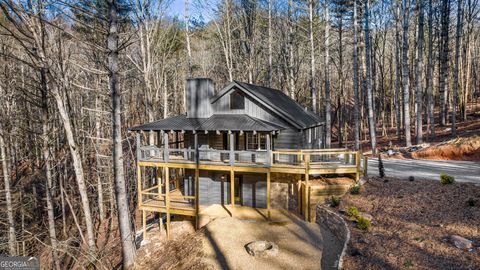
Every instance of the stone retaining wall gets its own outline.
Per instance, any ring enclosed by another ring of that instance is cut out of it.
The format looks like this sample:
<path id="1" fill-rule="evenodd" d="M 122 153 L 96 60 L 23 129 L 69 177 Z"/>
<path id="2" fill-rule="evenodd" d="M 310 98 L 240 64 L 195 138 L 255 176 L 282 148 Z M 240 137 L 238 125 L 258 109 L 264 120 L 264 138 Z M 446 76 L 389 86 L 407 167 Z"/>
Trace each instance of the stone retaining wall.
<path id="1" fill-rule="evenodd" d="M 341 216 L 328 208 L 328 207 L 318 204 L 316 208 L 316 223 L 324 226 L 328 229 L 339 242 L 339 246 L 342 248 L 338 251 L 338 255 L 335 262 L 336 269 L 342 269 L 343 262 L 343 258 L 346 252 L 349 240 L 350 240 L 350 231 L 347 224 Z"/>

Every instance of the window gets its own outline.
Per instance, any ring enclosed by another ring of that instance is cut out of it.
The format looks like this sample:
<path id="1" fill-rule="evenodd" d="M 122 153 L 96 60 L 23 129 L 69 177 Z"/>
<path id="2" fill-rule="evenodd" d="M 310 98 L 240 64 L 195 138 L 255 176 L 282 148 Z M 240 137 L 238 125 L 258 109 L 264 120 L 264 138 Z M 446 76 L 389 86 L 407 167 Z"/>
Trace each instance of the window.
<path id="1" fill-rule="evenodd" d="M 240 109 L 244 109 L 245 107 L 245 98 L 243 93 L 239 90 L 234 90 L 230 95 L 230 108 L 231 110 Z"/>
<path id="2" fill-rule="evenodd" d="M 247 143 L 247 150 L 253 150 L 266 149 L 266 134 L 260 134 L 246 133 Z"/>

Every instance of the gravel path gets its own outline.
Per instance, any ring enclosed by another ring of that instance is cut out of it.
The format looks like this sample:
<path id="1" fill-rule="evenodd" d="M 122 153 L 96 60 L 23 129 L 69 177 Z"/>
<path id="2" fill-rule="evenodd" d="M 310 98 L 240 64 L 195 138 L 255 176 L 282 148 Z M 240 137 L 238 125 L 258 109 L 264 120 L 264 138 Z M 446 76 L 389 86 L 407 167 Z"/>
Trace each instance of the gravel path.
<path id="1" fill-rule="evenodd" d="M 470 182 L 480 184 L 480 162 L 467 161 L 419 160 L 415 160 L 409 159 L 405 160 L 401 159 L 383 159 L 385 172 L 388 177 L 407 178 L 410 176 L 427 179 L 438 180 L 440 173 L 445 173 L 454 176 L 457 182 Z M 378 168 L 378 158 L 369 158 L 368 175 L 378 176 L 379 173 Z"/>
<path id="2" fill-rule="evenodd" d="M 283 215 L 277 211 L 275 220 L 271 222 L 254 219 L 246 219 L 226 217 L 219 217 L 214 220 L 204 227 L 205 232 L 204 243 L 205 262 L 210 265 L 215 269 L 243 269 L 247 270 L 262 269 L 321 269 L 322 251 L 324 246 L 330 247 L 330 239 L 324 239 L 320 226 L 314 223 L 306 223 L 289 214 Z M 273 242 L 278 245 L 279 249 L 277 256 L 264 258 L 256 258 L 249 255 L 245 250 L 245 245 L 255 240 L 264 240 Z M 327 256 L 331 256 L 336 255 L 327 253 Z"/>

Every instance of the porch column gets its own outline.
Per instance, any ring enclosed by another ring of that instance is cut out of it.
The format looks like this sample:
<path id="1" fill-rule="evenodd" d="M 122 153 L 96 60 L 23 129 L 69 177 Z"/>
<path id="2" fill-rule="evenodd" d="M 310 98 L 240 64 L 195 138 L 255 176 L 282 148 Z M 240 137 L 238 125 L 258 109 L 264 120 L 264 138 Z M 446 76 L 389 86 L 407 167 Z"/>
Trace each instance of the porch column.
<path id="1" fill-rule="evenodd" d="M 266 163 L 267 167 L 270 167 L 271 165 L 271 152 L 272 154 L 271 147 L 271 134 L 272 133 L 268 132 L 266 138 L 266 144 L 267 152 Z"/>
<path id="2" fill-rule="evenodd" d="M 141 156 L 141 149 L 140 151 L 141 143 L 141 136 L 140 132 L 137 132 L 136 135 L 136 149 L 137 159 L 137 163 L 140 160 Z"/>
<path id="3" fill-rule="evenodd" d="M 268 171 L 267 174 L 267 215 L 269 220 L 271 217 L 271 210 L 270 212 L 271 206 L 271 182 L 270 171 Z"/>
<path id="4" fill-rule="evenodd" d="M 199 219 L 199 171 L 198 166 L 195 170 L 195 206 L 196 224 L 196 229 L 198 229 L 200 224 Z"/>
<path id="5" fill-rule="evenodd" d="M 230 148 L 229 157 L 230 166 L 234 166 L 235 161 L 234 150 L 234 136 L 233 132 L 229 131 L 230 144 L 229 145 Z"/>
<path id="6" fill-rule="evenodd" d="M 194 160 L 197 165 L 199 164 L 199 159 L 198 142 L 198 134 L 195 130 L 194 133 L 194 151 L 195 149 L 194 156 Z"/>
<path id="7" fill-rule="evenodd" d="M 234 207 L 235 207 L 235 202 L 234 185 L 234 174 L 235 174 L 233 169 L 231 169 L 230 172 L 230 180 L 231 188 L 230 186 L 231 198 L 231 206 Z"/>
<path id="8" fill-rule="evenodd" d="M 169 149 L 169 143 L 168 132 L 164 132 L 164 161 L 167 162 L 169 161 L 169 152 L 168 147 Z"/>

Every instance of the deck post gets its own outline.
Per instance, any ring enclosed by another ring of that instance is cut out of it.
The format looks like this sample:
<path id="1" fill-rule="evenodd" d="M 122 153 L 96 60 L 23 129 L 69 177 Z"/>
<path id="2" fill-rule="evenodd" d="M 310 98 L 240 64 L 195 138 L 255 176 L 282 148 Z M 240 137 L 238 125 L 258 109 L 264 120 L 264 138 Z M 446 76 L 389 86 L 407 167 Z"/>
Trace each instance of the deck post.
<path id="1" fill-rule="evenodd" d="M 162 197 L 162 172 L 161 167 L 156 167 L 157 181 L 157 187 L 158 185 L 157 192 L 160 200 Z M 160 232 L 162 231 L 163 223 L 162 214 L 163 213 L 159 212 L 159 226 Z"/>
<path id="2" fill-rule="evenodd" d="M 269 220 L 271 217 L 271 183 L 271 178 L 270 171 L 268 171 L 267 174 L 267 214 Z"/>
<path id="3" fill-rule="evenodd" d="M 142 205 L 142 199 L 143 201 L 142 194 L 141 176 L 141 168 L 137 160 L 137 198 L 139 206 L 140 209 Z"/>
<path id="4" fill-rule="evenodd" d="M 234 207 L 235 207 L 235 202 L 234 185 L 234 174 L 235 174 L 233 169 L 231 169 L 230 172 L 230 184 L 231 206 Z"/>
<path id="5" fill-rule="evenodd" d="M 196 229 L 199 229 L 200 222 L 199 219 L 199 171 L 198 166 L 195 170 L 195 206 L 196 224 Z"/>
<path id="6" fill-rule="evenodd" d="M 169 181 L 169 168 L 167 167 L 165 167 L 165 188 L 166 196 L 165 194 L 166 212 L 166 220 L 167 218 L 166 231 L 167 239 L 170 239 L 170 200 Z"/>
<path id="7" fill-rule="evenodd" d="M 167 162 L 169 161 L 169 152 L 168 147 L 169 149 L 169 143 L 168 132 L 164 132 L 164 161 Z"/>
<path id="8" fill-rule="evenodd" d="M 304 215 L 305 221 L 309 221 L 309 217 L 310 213 L 309 214 L 310 209 L 309 192 L 308 193 L 309 187 L 309 181 L 310 161 L 310 154 L 306 153 L 304 157 L 305 161 L 305 187 L 303 191 L 304 197 L 304 203 L 305 201 L 304 210 Z"/>
<path id="9" fill-rule="evenodd" d="M 234 166 L 235 161 L 234 150 L 234 136 L 233 132 L 229 131 L 229 137 L 230 141 L 229 146 L 229 160 L 230 166 Z"/>

